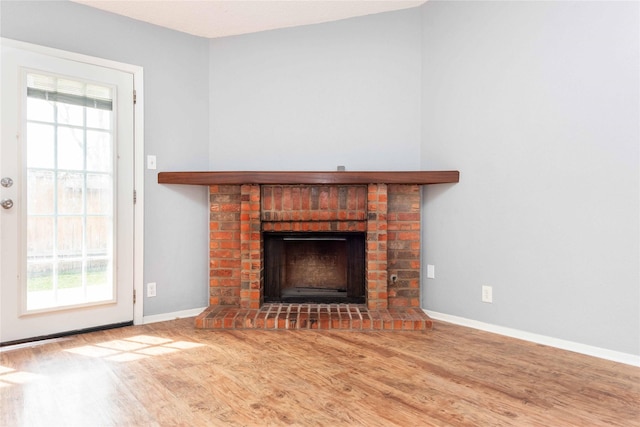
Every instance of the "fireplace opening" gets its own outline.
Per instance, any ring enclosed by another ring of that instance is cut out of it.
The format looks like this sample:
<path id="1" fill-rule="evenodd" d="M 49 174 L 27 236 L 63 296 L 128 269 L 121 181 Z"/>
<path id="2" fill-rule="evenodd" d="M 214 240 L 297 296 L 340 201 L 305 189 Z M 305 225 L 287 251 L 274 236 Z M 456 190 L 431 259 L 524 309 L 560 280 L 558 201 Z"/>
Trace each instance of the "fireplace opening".
<path id="1" fill-rule="evenodd" d="M 332 232 L 311 233 L 307 232 L 294 233 L 264 232 L 264 297 L 266 302 L 303 303 L 365 303 L 365 233 L 355 232 L 336 233 Z"/>

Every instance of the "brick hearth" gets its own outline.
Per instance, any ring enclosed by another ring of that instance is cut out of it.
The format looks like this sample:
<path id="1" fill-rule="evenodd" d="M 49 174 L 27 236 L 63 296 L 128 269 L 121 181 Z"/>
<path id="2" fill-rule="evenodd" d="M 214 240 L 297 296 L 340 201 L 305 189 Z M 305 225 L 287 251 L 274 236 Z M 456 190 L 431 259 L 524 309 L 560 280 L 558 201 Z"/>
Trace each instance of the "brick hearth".
<path id="1" fill-rule="evenodd" d="M 420 331 L 432 328 L 432 322 L 420 308 L 397 308 L 369 310 L 365 305 L 339 304 L 289 304 L 269 303 L 264 305 L 259 309 L 244 309 L 237 307 L 214 306 L 208 309 L 197 318 L 196 327 L 206 329 L 281 329 L 351 330 L 366 331 L 371 330 Z"/>

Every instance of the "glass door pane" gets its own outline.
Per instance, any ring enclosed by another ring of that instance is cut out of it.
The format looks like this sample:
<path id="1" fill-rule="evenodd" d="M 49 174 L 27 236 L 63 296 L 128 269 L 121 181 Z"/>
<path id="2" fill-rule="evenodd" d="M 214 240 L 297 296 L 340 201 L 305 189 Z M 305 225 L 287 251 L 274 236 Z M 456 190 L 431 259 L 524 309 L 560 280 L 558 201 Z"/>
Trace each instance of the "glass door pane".
<path id="1" fill-rule="evenodd" d="M 111 88 L 39 73 L 27 73 L 28 86 L 26 136 L 27 215 L 26 238 L 26 307 L 28 312 L 51 310 L 75 306 L 113 302 L 115 298 L 114 279 L 114 197 L 113 114 L 111 110 Z M 101 98 L 94 98 L 97 92 Z"/>

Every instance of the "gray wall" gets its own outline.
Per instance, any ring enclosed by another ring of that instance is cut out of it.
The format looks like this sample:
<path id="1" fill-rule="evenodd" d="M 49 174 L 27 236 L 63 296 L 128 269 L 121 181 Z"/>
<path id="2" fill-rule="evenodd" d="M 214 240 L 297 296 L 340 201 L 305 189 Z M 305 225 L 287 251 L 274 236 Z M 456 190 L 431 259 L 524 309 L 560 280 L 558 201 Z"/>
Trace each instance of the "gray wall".
<path id="1" fill-rule="evenodd" d="M 421 18 L 419 8 L 328 23 L 212 40 L 210 50 L 211 95 L 210 124 L 211 140 L 210 165 L 213 170 L 335 170 L 337 165 L 345 165 L 348 170 L 416 170 L 420 165 Z"/>
<path id="2" fill-rule="evenodd" d="M 436 278 L 424 282 L 424 305 L 429 310 L 636 355 L 640 354 L 639 153 L 639 3 L 603 2 L 428 2 L 423 8 L 423 140 L 422 165 L 425 169 L 458 168 L 461 172 L 460 184 L 426 189 L 425 261 L 436 266 Z M 481 303 L 481 285 L 493 285 L 493 304 Z"/>
<path id="3" fill-rule="evenodd" d="M 144 67 L 145 113 L 145 153 L 157 155 L 158 170 L 206 170 L 208 166 L 208 40 L 190 36 L 132 20 L 66 1 L 5 1 L 0 2 L 1 35 L 4 37 L 132 64 Z M 207 290 L 208 276 L 207 194 L 205 188 L 199 187 L 157 185 L 156 171 L 145 171 L 144 282 L 157 281 L 157 297 L 144 299 L 144 316 L 208 306 Z"/>
<path id="4" fill-rule="evenodd" d="M 431 0 L 421 8 L 336 22 L 207 41 L 65 2 L 1 2 L 2 36 L 140 65 L 145 68 L 146 118 L 146 152 L 158 155 L 159 170 L 236 169 L 333 169 L 340 163 L 351 169 L 460 169 L 461 183 L 425 189 L 424 261 L 436 266 L 436 279 L 422 280 L 425 309 L 631 354 L 640 354 L 638 110 L 638 3 L 598 2 L 442 2 Z M 207 260 L 205 189 L 197 187 L 157 185 L 155 173 L 146 172 L 145 282 L 158 281 L 158 297 L 145 300 L 145 316 L 206 306 Z M 480 287 L 484 284 L 494 287 L 494 304 L 480 303 Z"/>

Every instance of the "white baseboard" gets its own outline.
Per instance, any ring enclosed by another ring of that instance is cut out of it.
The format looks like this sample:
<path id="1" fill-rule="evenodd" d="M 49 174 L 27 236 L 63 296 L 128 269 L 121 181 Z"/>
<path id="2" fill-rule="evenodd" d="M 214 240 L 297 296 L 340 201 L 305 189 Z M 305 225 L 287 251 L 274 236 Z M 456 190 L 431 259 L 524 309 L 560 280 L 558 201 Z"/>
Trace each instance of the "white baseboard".
<path id="1" fill-rule="evenodd" d="M 470 319 L 455 316 L 428 310 L 424 310 L 427 315 L 433 319 L 489 332 L 514 338 L 549 346 L 595 357 L 639 367 L 640 367 L 640 355 L 635 355 L 601 348 L 578 343 L 509 328 L 481 322 Z"/>
<path id="2" fill-rule="evenodd" d="M 143 324 L 146 324 L 158 322 L 173 320 L 181 318 L 194 317 L 198 315 L 204 311 L 208 307 L 201 307 L 203 308 L 198 308 L 174 312 L 155 315 L 145 316 L 143 318 Z"/>

